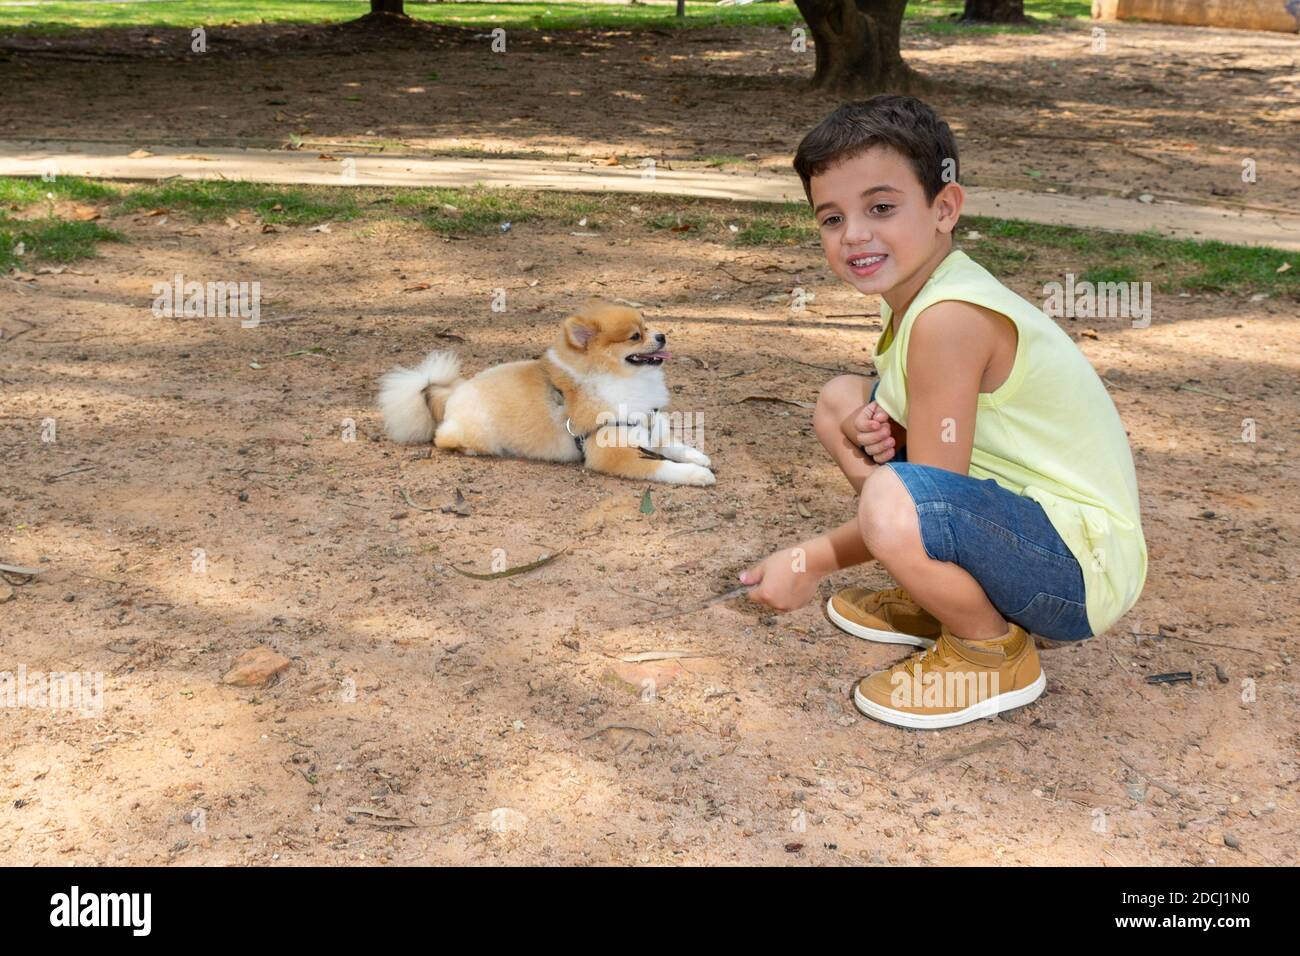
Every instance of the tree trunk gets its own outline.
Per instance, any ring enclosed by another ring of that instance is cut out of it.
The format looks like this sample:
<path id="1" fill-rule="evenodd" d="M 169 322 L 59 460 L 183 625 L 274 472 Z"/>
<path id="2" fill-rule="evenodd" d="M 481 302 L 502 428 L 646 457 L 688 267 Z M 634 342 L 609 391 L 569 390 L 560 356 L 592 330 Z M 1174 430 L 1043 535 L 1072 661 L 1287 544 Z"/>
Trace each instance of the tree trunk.
<path id="1" fill-rule="evenodd" d="M 961 22 L 981 22 L 1014 23 L 1028 22 L 1024 12 L 1024 0 L 965 0 L 965 7 Z"/>
<path id="2" fill-rule="evenodd" d="M 404 15 L 404 0 L 370 0 L 371 14 L 387 14 Z"/>
<path id="3" fill-rule="evenodd" d="M 924 80 L 903 61 L 900 49 L 901 23 L 907 0 L 794 0 L 807 24 L 815 44 L 816 63 L 812 86 L 840 96 L 851 97 L 886 91 L 899 92 L 918 92 L 926 87 Z"/>

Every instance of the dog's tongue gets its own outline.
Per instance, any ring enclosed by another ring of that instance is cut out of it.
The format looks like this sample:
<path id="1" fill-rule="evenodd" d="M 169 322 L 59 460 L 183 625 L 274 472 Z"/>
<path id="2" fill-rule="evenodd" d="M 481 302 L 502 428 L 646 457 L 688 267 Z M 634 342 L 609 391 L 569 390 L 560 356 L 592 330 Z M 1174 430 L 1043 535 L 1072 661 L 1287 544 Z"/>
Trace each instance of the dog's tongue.
<path id="1" fill-rule="evenodd" d="M 665 350 L 660 350 L 649 354 L 645 357 L 650 358 L 656 358 L 662 360 L 667 360 L 671 358 L 671 353 Z"/>

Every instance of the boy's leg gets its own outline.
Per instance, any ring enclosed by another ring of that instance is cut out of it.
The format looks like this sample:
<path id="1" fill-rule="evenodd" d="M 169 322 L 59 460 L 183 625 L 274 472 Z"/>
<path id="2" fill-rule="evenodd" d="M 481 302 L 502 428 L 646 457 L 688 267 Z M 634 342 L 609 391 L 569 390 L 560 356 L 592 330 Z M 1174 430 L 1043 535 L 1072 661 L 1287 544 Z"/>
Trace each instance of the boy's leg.
<path id="1" fill-rule="evenodd" d="M 848 479 L 856 494 L 860 494 L 867 478 L 880 467 L 866 455 L 864 451 L 849 440 L 842 428 L 844 420 L 868 403 L 876 380 L 864 376 L 841 375 L 832 379 L 821 389 L 813 416 L 814 429 L 820 441 Z"/>
<path id="2" fill-rule="evenodd" d="M 926 610 L 934 614 L 954 636 L 974 641 L 995 640 L 1008 632 L 1008 621 L 1053 640 L 1074 641 L 1090 635 L 1083 576 L 1079 564 L 1038 503 L 987 481 L 925 465 L 890 463 L 868 479 L 859 503 L 859 526 L 868 549 Z"/>
<path id="3" fill-rule="evenodd" d="M 919 517 L 909 492 L 891 468 L 882 467 L 871 477 L 859 504 L 859 521 L 868 549 L 917 603 L 931 613 L 957 637 L 975 641 L 995 640 L 1007 633 L 1007 621 L 991 602 L 976 579 L 958 564 L 930 559 L 922 540 Z"/>
<path id="4" fill-rule="evenodd" d="M 1030 634 L 1057 640 L 1078 640 L 1091 634 L 1082 569 L 1039 503 L 986 480 L 921 464 L 891 463 L 867 480 L 860 503 L 859 526 L 865 542 L 879 560 L 944 625 L 934 649 L 863 678 L 854 688 L 854 704 L 866 715 L 898 726 L 935 729 L 986 717 L 1033 702 L 1047 686 Z"/>
<path id="5" fill-rule="evenodd" d="M 848 586 L 836 592 L 827 603 L 827 615 L 837 627 L 859 638 L 880 642 L 933 647 L 941 625 L 928 611 L 917 604 L 902 587 L 880 589 Z M 861 495 L 864 485 L 874 473 L 884 470 L 848 439 L 841 424 L 872 399 L 878 380 L 863 376 L 843 375 L 830 380 L 821 391 L 814 415 L 814 427 L 818 437 L 849 480 L 856 494 Z"/>

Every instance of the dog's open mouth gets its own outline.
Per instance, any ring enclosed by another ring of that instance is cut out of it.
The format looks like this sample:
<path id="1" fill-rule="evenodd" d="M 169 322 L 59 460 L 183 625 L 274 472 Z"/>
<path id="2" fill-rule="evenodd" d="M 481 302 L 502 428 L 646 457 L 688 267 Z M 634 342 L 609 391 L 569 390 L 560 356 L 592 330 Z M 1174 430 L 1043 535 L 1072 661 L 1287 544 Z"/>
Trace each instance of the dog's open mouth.
<path id="1" fill-rule="evenodd" d="M 671 353 L 665 350 L 656 350 L 656 351 L 645 353 L 637 353 L 627 356 L 626 361 L 631 364 L 638 365 L 659 365 L 671 357 Z"/>

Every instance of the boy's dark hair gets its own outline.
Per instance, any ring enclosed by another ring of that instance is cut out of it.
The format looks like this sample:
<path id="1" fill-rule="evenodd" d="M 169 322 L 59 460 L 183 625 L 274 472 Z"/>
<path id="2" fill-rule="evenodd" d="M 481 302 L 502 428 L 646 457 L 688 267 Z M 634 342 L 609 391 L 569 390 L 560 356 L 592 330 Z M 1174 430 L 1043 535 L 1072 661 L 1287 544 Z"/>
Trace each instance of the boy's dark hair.
<path id="1" fill-rule="evenodd" d="M 792 162 L 801 179 L 811 206 L 811 178 L 876 146 L 892 148 L 907 158 L 923 187 L 930 204 L 948 182 L 956 182 L 959 170 L 957 145 L 951 129 L 930 106 L 910 95 L 882 94 L 866 100 L 844 103 L 803 138 Z"/>

